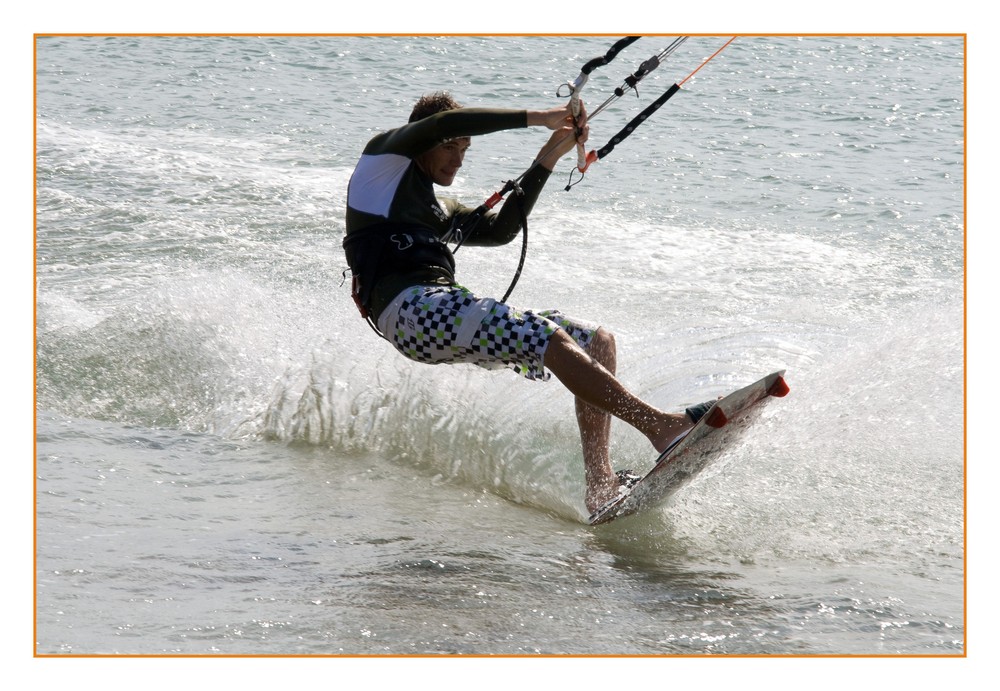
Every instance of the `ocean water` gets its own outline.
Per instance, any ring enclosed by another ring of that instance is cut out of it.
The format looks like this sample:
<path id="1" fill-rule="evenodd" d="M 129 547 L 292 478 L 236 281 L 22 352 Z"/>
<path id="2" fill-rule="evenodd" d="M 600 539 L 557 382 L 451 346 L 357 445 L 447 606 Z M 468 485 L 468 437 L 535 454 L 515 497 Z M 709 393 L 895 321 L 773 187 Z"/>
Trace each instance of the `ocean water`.
<path id="1" fill-rule="evenodd" d="M 36 38 L 36 266 L 35 655 L 344 655 L 961 656 L 966 652 L 964 522 L 964 43 L 961 37 L 740 37 L 693 78 L 663 108 L 568 191 L 570 156 L 554 175 L 530 219 L 527 263 L 511 303 L 554 308 L 604 324 L 619 340 L 619 376 L 634 392 L 664 408 L 680 409 L 784 368 L 791 388 L 731 454 L 662 508 L 597 528 L 585 526 L 582 469 L 571 398 L 558 382 L 529 382 L 503 371 L 417 365 L 400 357 L 359 319 L 342 278 L 345 187 L 361 148 L 371 135 L 404 121 L 419 94 L 445 87 L 466 105 L 541 108 L 559 104 L 555 89 L 610 46 L 614 37 L 54 37 Z M 547 133 L 521 129 L 476 139 L 451 194 L 476 203 L 527 168 Z M 592 123 L 592 145 L 602 145 L 662 90 L 687 76 L 729 37 L 696 36 Z M 479 293 L 502 294 L 516 266 L 519 246 L 459 251 L 459 279 Z M 673 37 L 647 35 L 593 75 L 583 95 L 593 107 Z M 615 424 L 615 465 L 645 470 L 653 454 L 636 432 Z"/>

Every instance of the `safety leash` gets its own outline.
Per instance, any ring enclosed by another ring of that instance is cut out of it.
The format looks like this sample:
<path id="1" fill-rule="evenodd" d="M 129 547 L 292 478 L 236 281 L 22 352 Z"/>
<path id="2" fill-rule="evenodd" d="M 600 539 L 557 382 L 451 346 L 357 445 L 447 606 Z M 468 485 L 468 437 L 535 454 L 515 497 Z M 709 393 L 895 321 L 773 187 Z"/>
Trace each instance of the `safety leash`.
<path id="1" fill-rule="evenodd" d="M 527 215 L 524 208 L 523 197 L 523 191 L 516 180 L 508 180 L 503 188 L 495 193 L 468 216 L 461 223 L 450 229 L 442 238 L 443 242 L 456 242 L 451 252 L 455 254 L 462 245 L 471 235 L 482 218 L 501 201 L 506 194 L 513 191 L 517 197 L 522 233 L 522 244 L 519 262 L 513 278 L 501 302 L 505 302 L 513 291 L 521 275 L 526 258 L 528 238 Z M 521 175 L 518 180 L 525 176 Z"/>

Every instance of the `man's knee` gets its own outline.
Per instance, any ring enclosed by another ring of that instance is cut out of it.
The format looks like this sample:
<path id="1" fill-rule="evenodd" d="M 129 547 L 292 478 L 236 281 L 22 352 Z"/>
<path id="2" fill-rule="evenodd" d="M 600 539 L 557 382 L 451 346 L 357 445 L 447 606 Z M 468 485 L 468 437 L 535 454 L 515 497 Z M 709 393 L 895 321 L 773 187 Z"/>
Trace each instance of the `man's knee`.
<path id="1" fill-rule="evenodd" d="M 616 343 L 614 334 L 608 331 L 603 328 L 599 328 L 594 334 L 591 345 L 588 349 L 592 357 L 599 362 L 606 368 L 614 373 L 616 361 Z"/>

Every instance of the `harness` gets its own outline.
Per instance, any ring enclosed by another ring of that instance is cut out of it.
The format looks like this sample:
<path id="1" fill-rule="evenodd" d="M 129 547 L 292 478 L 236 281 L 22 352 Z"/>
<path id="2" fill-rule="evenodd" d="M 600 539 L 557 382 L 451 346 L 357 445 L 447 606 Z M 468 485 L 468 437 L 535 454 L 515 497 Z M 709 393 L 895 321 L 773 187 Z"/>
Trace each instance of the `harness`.
<path id="1" fill-rule="evenodd" d="M 347 235 L 342 242 L 352 275 L 352 296 L 362 316 L 376 332 L 382 335 L 374 323 L 371 305 L 374 289 L 383 278 L 395 274 L 413 274 L 415 279 L 454 281 L 455 262 L 453 254 L 446 244 L 428 228 L 418 225 L 406 225 L 395 222 L 387 222 L 369 226 Z"/>

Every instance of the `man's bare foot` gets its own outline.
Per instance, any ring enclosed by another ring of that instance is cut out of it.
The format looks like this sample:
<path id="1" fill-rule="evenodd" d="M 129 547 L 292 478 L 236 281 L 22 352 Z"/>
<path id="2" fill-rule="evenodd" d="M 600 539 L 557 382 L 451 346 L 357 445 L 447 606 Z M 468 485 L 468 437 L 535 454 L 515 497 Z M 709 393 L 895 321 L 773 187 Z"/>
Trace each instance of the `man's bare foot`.
<path id="1" fill-rule="evenodd" d="M 609 479 L 601 482 L 594 486 L 588 486 L 585 498 L 585 504 L 589 512 L 593 513 L 620 495 L 620 483 L 617 476 L 612 474 Z"/>
<path id="2" fill-rule="evenodd" d="M 661 454 L 670 447 L 681 436 L 689 431 L 695 424 L 687 413 L 665 413 L 652 408 L 646 408 L 651 411 L 644 419 L 645 424 L 639 424 L 656 451 Z M 601 463 L 586 463 L 587 475 L 587 488 L 585 498 L 585 504 L 588 510 L 593 513 L 620 495 L 621 483 L 617 475 L 612 472 L 607 458 L 606 449 Z"/>
<path id="3" fill-rule="evenodd" d="M 652 432 L 647 437 L 658 453 L 662 453 L 680 435 L 686 432 L 692 428 L 694 424 L 686 414 L 682 413 L 669 413 L 663 418 Z"/>

